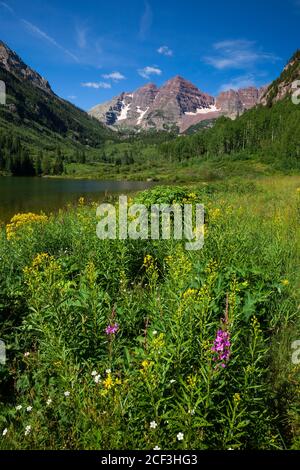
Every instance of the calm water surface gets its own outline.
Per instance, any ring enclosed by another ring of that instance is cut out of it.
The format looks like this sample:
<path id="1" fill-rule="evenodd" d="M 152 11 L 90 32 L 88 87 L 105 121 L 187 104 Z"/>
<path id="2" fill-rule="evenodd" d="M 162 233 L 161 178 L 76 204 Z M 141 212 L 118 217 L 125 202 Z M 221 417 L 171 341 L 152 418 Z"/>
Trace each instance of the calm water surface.
<path id="1" fill-rule="evenodd" d="M 111 194 L 125 194 L 129 192 L 141 190 L 151 187 L 153 183 L 148 182 L 110 181 L 88 180 L 78 180 L 26 177 L 0 177 L 0 221 L 8 221 L 15 214 L 21 212 L 38 212 L 42 211 L 48 214 L 66 206 L 66 204 L 76 202 L 80 197 L 84 197 L 89 200 L 97 201 L 101 202 L 106 195 Z"/>

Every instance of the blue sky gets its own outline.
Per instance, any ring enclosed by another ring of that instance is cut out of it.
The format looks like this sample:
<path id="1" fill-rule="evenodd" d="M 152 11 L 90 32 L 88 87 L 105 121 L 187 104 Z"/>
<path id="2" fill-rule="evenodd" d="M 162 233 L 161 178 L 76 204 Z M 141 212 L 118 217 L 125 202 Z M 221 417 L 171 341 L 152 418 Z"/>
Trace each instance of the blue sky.
<path id="1" fill-rule="evenodd" d="M 23 60 L 49 80 L 54 92 L 85 110 L 97 104 L 107 100 L 123 91 L 131 91 L 150 81 L 158 85 L 178 74 L 191 81 L 202 90 L 216 96 L 223 89 L 265 84 L 276 78 L 291 55 L 299 47 L 300 15 L 300 0 L 254 0 L 246 2 L 239 0 L 187 0 L 181 3 L 174 0 L 97 0 L 74 1 L 68 0 L 6 0 L 0 2 L 0 38 L 19 54 Z"/>

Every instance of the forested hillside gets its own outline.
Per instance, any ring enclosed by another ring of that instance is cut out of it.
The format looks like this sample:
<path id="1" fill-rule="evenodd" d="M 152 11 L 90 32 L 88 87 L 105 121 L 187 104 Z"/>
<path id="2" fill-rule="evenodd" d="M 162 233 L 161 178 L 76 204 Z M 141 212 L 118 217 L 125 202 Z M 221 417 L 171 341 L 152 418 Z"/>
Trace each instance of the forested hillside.
<path id="1" fill-rule="evenodd" d="M 171 142 L 160 144 L 161 155 L 173 161 L 179 161 L 196 156 L 200 158 L 211 158 L 235 154 L 237 158 L 244 158 L 248 156 L 256 156 L 266 161 L 280 162 L 283 167 L 300 167 L 300 107 L 292 103 L 291 98 L 287 98 L 268 107 L 260 106 L 249 111 L 234 121 L 223 117 L 217 120 L 215 126 L 211 129 L 201 131 L 191 136 L 179 137 Z"/>

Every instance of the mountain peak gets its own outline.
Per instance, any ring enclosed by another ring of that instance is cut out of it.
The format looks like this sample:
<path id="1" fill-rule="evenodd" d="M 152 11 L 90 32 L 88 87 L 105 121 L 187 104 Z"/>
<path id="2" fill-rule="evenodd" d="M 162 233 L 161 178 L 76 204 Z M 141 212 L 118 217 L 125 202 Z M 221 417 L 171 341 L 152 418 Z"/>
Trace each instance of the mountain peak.
<path id="1" fill-rule="evenodd" d="M 176 75 L 167 81 L 163 86 L 191 86 L 196 88 L 194 84 L 188 80 L 179 75 Z"/>
<path id="2" fill-rule="evenodd" d="M 30 81 L 33 85 L 41 89 L 47 93 L 53 93 L 49 84 L 43 77 L 24 63 L 21 58 L 2 41 L 0 39 L 0 67 L 4 69 L 8 72 L 12 74 L 16 77 L 21 80 L 26 80 Z"/>

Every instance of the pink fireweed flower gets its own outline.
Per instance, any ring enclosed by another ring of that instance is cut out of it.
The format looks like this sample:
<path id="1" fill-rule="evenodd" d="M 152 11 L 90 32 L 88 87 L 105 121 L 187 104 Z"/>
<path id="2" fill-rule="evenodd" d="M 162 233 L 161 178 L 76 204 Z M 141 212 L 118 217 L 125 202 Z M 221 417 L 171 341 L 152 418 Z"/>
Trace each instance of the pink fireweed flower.
<path id="1" fill-rule="evenodd" d="M 219 362 L 218 366 L 220 366 L 225 369 L 227 361 L 229 360 L 231 343 L 230 340 L 230 333 L 227 331 L 219 329 L 213 346 L 210 350 L 215 353 L 213 360 Z"/>
<path id="2" fill-rule="evenodd" d="M 113 335 L 117 333 L 119 329 L 119 327 L 118 323 L 113 323 L 115 324 L 108 325 L 106 329 L 105 328 L 105 333 L 108 335 Z"/>

